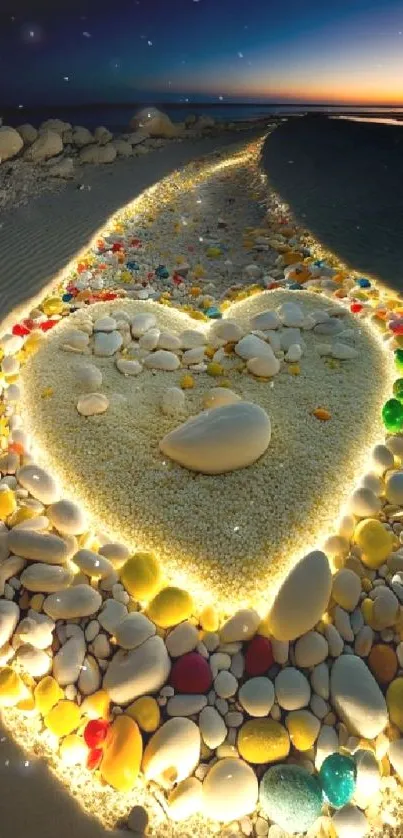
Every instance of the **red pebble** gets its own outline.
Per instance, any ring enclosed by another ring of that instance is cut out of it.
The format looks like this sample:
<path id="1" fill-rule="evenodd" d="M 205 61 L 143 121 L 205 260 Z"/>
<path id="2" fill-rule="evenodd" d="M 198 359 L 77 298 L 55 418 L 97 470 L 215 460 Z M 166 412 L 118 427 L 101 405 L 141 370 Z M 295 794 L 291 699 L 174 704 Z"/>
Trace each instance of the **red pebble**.
<path id="1" fill-rule="evenodd" d="M 267 286 L 267 290 L 272 290 L 278 288 L 278 283 L 276 282 L 272 282 Z"/>
<path id="2" fill-rule="evenodd" d="M 191 652 L 182 656 L 175 661 L 172 668 L 170 683 L 176 692 L 190 694 L 202 694 L 207 692 L 210 688 L 213 680 L 211 670 L 209 664 L 201 655 L 196 652 Z"/>
<path id="3" fill-rule="evenodd" d="M 273 665 L 274 661 L 272 650 L 272 646 L 270 640 L 260 635 L 256 635 L 250 642 L 247 647 L 245 657 L 245 671 L 248 676 L 258 676 L 264 673 Z"/>
<path id="4" fill-rule="evenodd" d="M 92 749 L 88 755 L 86 764 L 88 769 L 92 771 L 96 770 L 99 766 L 102 760 L 103 756 L 103 749 Z"/>
<path id="5" fill-rule="evenodd" d="M 123 244 L 120 242 L 115 242 L 112 246 L 112 252 L 116 252 L 122 250 L 123 248 Z"/>
<path id="6" fill-rule="evenodd" d="M 189 252 L 193 252 L 194 250 L 194 246 L 188 246 L 188 250 Z"/>
<path id="7" fill-rule="evenodd" d="M 106 738 L 109 727 L 109 723 L 102 719 L 96 719 L 88 722 L 84 730 L 84 739 L 87 745 L 91 749 L 96 749 Z"/>
<path id="8" fill-rule="evenodd" d="M 102 299 L 105 301 L 111 301 L 116 299 L 118 295 L 116 294 L 118 293 L 111 292 L 107 292 L 102 295 Z"/>
<path id="9" fill-rule="evenodd" d="M 352 303 L 350 307 L 350 311 L 353 313 L 360 313 L 363 308 L 362 304 L 358 303 Z"/>
<path id="10" fill-rule="evenodd" d="M 12 334 L 16 336 L 21 336 L 21 337 L 25 336 L 29 334 L 29 329 L 24 326 L 21 324 L 17 324 L 13 326 L 12 330 Z"/>
<path id="11" fill-rule="evenodd" d="M 22 322 L 23 326 L 30 331 L 35 328 L 35 323 L 33 319 L 31 318 L 24 318 Z"/>
<path id="12" fill-rule="evenodd" d="M 57 323 L 58 321 L 49 319 L 49 320 L 43 322 L 39 324 L 40 329 L 45 332 L 49 330 L 54 327 Z"/>

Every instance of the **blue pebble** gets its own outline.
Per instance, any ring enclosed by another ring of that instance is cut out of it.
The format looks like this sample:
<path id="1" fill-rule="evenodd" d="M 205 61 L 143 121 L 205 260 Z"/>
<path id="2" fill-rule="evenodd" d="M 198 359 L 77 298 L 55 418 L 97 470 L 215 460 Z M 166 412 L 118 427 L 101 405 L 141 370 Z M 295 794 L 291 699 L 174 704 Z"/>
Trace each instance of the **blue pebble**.
<path id="1" fill-rule="evenodd" d="M 359 287 L 363 288 L 367 288 L 371 287 L 371 282 L 366 278 L 362 277 L 362 278 L 357 279 L 356 283 Z"/>
<path id="2" fill-rule="evenodd" d="M 304 290 L 304 286 L 301 284 L 297 282 L 293 282 L 295 283 L 292 283 L 288 286 L 289 290 Z"/>
<path id="3" fill-rule="evenodd" d="M 157 276 L 164 279 L 169 277 L 169 272 L 167 268 L 163 265 L 160 265 L 155 271 L 156 276 Z"/>
<path id="4" fill-rule="evenodd" d="M 131 271 L 136 271 L 140 270 L 140 268 L 139 264 L 135 261 L 129 261 L 128 263 L 127 261 L 126 267 Z"/>
<path id="5" fill-rule="evenodd" d="M 323 268 L 326 264 L 325 260 L 321 259 L 323 260 L 317 260 L 313 263 L 315 267 Z"/>
<path id="6" fill-rule="evenodd" d="M 68 293 L 67 293 L 62 296 L 62 301 L 65 302 L 69 302 L 73 297 L 73 295 Z"/>
<path id="7" fill-rule="evenodd" d="M 211 319 L 221 319 L 222 317 L 222 313 L 217 307 L 213 306 L 213 307 L 208 308 L 205 313 Z"/>

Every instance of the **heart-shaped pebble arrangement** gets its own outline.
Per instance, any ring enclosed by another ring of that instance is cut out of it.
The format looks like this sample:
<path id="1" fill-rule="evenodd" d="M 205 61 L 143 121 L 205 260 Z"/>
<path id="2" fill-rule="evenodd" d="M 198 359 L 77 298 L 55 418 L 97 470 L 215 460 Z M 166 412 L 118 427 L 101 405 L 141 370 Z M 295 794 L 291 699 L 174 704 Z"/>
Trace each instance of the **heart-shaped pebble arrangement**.
<path id="1" fill-rule="evenodd" d="M 170 583 L 184 586 L 201 601 L 207 598 L 220 605 L 227 603 L 229 589 L 233 607 L 254 604 L 264 613 L 270 601 L 269 593 L 307 547 L 320 546 L 337 518 L 343 499 L 352 491 L 368 456 L 368 446 L 379 438 L 382 407 L 389 383 L 384 374 L 384 354 L 379 342 L 365 326 L 359 329 L 353 317 L 341 305 L 331 306 L 316 295 L 277 291 L 264 292 L 229 308 L 223 320 L 197 328 L 188 315 L 147 302 L 97 304 L 75 314 L 57 328 L 25 368 L 22 379 L 24 425 L 29 424 L 40 447 L 46 445 L 47 463 L 65 486 L 75 485 L 75 497 L 113 540 L 121 540 L 131 549 L 154 550 Z M 44 386 L 52 389 L 51 399 L 39 397 Z M 372 388 L 374 378 L 384 381 L 383 388 Z"/>
<path id="2" fill-rule="evenodd" d="M 309 834 L 309 838 L 399 835 L 403 769 L 403 621 L 403 558 L 400 553 L 403 529 L 403 384 L 398 378 L 389 399 L 395 369 L 403 370 L 401 304 L 365 279 L 355 280 L 320 261 L 306 260 L 297 230 L 280 221 L 267 236 L 256 235 L 257 246 L 279 251 L 274 289 L 242 288 L 239 302 L 209 308 L 213 323 L 156 303 L 124 299 L 101 283 L 103 302 L 93 304 L 96 276 L 81 269 L 80 289 L 63 288 L 1 338 L 2 360 L 0 435 L 0 702 L 7 727 L 29 753 L 44 756 L 74 797 L 111 827 L 124 823 L 136 835 L 209 836 L 231 821 L 225 835 Z M 102 259 L 111 267 L 124 247 L 122 226 L 116 241 L 102 240 Z M 248 266 L 251 279 L 260 272 L 256 265 Z"/>

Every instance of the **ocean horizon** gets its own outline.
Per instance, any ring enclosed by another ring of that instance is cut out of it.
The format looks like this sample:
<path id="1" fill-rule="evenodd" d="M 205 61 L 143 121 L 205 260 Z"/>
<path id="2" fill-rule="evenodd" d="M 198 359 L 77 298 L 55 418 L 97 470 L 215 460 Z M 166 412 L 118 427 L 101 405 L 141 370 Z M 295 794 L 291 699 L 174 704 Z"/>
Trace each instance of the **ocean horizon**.
<path id="1" fill-rule="evenodd" d="M 130 121 L 137 111 L 148 106 L 158 108 L 166 113 L 173 122 L 182 122 L 190 114 L 201 115 L 202 113 L 214 117 L 217 121 L 230 122 L 257 121 L 272 117 L 282 117 L 302 115 L 308 113 L 351 114 L 386 117 L 403 115 L 403 107 L 378 107 L 319 104 L 300 104 L 232 103 L 190 102 L 172 103 L 151 101 L 126 104 L 97 103 L 68 105 L 42 105 L 13 107 L 0 105 L 0 116 L 3 120 L 3 124 L 10 124 L 14 126 L 24 123 L 31 123 L 36 127 L 49 118 L 58 118 L 76 125 L 82 125 L 92 130 L 99 125 L 104 125 L 114 132 L 123 132 L 129 128 Z"/>

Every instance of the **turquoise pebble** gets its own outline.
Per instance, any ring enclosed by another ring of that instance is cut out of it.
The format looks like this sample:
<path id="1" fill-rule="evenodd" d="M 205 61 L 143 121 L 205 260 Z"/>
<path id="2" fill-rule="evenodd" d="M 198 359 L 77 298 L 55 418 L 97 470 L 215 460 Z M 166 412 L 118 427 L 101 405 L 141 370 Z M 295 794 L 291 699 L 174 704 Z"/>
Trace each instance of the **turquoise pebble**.
<path id="1" fill-rule="evenodd" d="M 205 313 L 209 318 L 214 319 L 221 319 L 222 317 L 222 312 L 217 307 L 213 306 L 208 308 Z"/>
<path id="2" fill-rule="evenodd" d="M 319 773 L 319 778 L 325 795 L 330 804 L 336 808 L 342 807 L 350 801 L 354 794 L 356 782 L 356 764 L 352 758 L 338 753 L 333 753 L 326 758 L 322 764 Z"/>
<path id="3" fill-rule="evenodd" d="M 304 832 L 309 829 L 320 815 L 322 807 L 322 791 L 317 778 L 311 775 L 302 767 L 291 764 L 281 764 L 268 769 L 261 780 L 260 789 L 260 804 L 268 818 L 287 832 Z"/>

